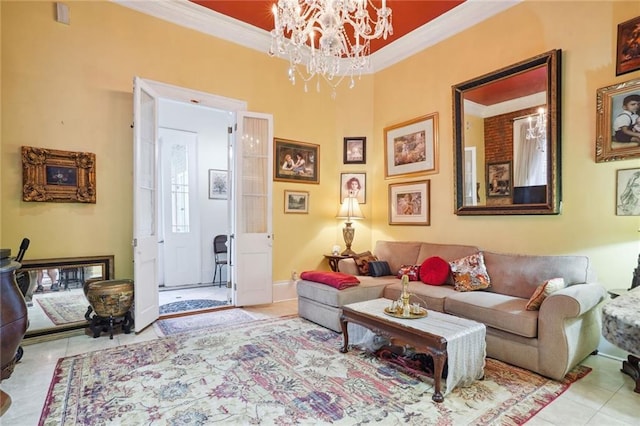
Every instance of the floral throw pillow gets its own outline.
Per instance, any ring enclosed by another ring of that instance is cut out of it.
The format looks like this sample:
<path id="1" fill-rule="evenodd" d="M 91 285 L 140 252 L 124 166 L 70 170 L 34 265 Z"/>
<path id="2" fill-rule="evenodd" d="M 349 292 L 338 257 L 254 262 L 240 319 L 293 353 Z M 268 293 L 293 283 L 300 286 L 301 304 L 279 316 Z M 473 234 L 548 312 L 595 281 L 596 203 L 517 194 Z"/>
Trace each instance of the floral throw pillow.
<path id="1" fill-rule="evenodd" d="M 358 269 L 360 275 L 369 275 L 369 262 L 376 261 L 379 259 L 369 251 L 368 251 L 354 255 L 354 260 Z"/>
<path id="2" fill-rule="evenodd" d="M 490 287 L 490 278 L 485 267 L 483 254 L 481 252 L 459 259 L 449 262 L 454 280 L 454 290 L 464 292 L 485 289 Z"/>
<path id="3" fill-rule="evenodd" d="M 402 265 L 398 271 L 397 276 L 397 277 L 401 279 L 403 275 L 407 275 L 410 282 L 411 281 L 418 281 L 420 280 L 419 273 L 420 265 Z"/>
<path id="4" fill-rule="evenodd" d="M 565 283 L 563 278 L 554 278 L 546 281 L 537 287 L 533 294 L 526 305 L 526 310 L 532 311 L 539 310 L 540 306 L 545 298 L 552 293 L 556 291 L 565 287 Z"/>

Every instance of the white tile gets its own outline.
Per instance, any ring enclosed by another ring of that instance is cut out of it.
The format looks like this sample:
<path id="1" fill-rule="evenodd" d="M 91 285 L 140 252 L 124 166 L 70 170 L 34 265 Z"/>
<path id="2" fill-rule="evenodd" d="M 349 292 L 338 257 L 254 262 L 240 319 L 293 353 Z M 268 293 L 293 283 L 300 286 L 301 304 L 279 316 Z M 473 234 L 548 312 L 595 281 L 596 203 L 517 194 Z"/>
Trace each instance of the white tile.
<path id="1" fill-rule="evenodd" d="M 628 394 L 622 391 L 617 393 L 611 398 L 600 411 L 602 414 L 614 417 L 619 421 L 621 421 L 636 425 L 640 424 L 640 393 L 634 393 Z M 632 382 L 631 378 L 629 378 L 629 382 Z"/>
<path id="2" fill-rule="evenodd" d="M 600 426 L 604 425 L 609 426 L 623 426 L 636 425 L 640 422 L 636 419 L 634 423 L 629 423 L 622 420 L 614 416 L 607 415 L 601 412 L 597 412 L 586 425 Z M 529 425 L 529 423 L 526 424 Z"/>

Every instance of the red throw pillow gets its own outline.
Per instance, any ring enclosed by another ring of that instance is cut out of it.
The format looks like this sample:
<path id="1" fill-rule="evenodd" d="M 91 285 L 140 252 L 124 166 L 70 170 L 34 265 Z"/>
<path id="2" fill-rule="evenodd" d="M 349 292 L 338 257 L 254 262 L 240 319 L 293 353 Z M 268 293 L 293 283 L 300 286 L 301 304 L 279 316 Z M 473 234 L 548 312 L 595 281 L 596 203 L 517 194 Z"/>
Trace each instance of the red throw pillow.
<path id="1" fill-rule="evenodd" d="M 301 273 L 301 278 L 308 281 L 316 282 L 328 285 L 340 290 L 350 287 L 359 285 L 360 282 L 358 278 L 352 275 L 340 272 L 316 271 L 305 271 Z"/>
<path id="2" fill-rule="evenodd" d="M 450 273 L 450 267 L 449 263 L 440 257 L 435 256 L 425 259 L 420 266 L 420 278 L 423 283 L 431 285 L 443 285 L 447 280 Z"/>

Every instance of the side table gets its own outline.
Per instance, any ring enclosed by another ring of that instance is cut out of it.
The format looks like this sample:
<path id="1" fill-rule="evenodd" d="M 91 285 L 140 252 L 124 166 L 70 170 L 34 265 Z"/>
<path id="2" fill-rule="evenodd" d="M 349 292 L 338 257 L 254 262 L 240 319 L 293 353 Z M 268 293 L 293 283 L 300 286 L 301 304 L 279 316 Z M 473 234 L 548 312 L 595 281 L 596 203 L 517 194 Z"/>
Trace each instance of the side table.
<path id="1" fill-rule="evenodd" d="M 333 272 L 337 272 L 338 270 L 338 262 L 342 259 L 346 259 L 351 257 L 353 256 L 343 255 L 326 255 L 325 253 L 324 257 L 329 260 L 328 261 L 330 267 Z"/>

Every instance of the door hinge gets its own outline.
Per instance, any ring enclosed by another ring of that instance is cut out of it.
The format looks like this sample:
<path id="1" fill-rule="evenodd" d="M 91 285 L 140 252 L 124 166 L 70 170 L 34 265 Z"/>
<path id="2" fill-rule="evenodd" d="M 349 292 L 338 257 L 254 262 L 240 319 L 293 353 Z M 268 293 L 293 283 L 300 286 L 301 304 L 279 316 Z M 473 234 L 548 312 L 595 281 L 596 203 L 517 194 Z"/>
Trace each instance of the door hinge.
<path id="1" fill-rule="evenodd" d="M 134 238 L 132 241 L 132 245 L 134 248 L 137 247 L 137 238 Z"/>
<path id="2" fill-rule="evenodd" d="M 232 134 L 233 133 L 233 129 L 230 125 L 228 128 L 228 134 Z"/>

